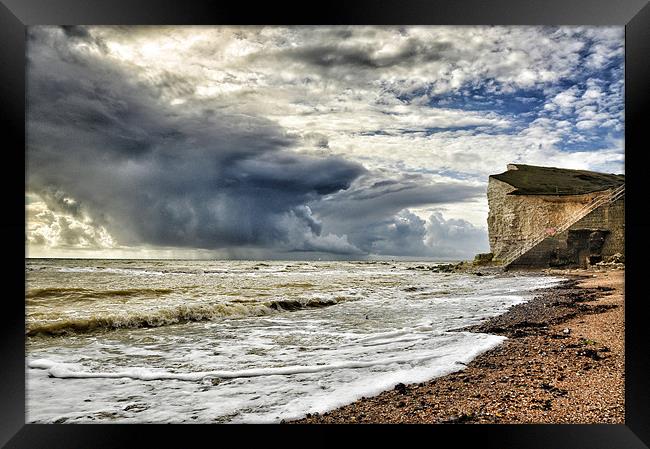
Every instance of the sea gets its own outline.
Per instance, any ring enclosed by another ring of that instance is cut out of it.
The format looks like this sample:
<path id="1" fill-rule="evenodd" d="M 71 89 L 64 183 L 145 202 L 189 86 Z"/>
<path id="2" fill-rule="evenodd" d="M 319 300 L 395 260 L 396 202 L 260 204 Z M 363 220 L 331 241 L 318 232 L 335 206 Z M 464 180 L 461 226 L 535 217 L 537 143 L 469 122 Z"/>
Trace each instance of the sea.
<path id="1" fill-rule="evenodd" d="M 535 289 L 556 286 L 563 278 L 538 274 L 497 273 L 485 274 L 435 272 L 437 263 L 394 261 L 242 261 L 26 259 L 26 423 L 275 423 L 329 410 L 393 388 L 397 383 L 417 383 L 460 370 L 479 354 L 502 343 L 506 337 L 456 330 L 479 323 L 533 297 Z"/>

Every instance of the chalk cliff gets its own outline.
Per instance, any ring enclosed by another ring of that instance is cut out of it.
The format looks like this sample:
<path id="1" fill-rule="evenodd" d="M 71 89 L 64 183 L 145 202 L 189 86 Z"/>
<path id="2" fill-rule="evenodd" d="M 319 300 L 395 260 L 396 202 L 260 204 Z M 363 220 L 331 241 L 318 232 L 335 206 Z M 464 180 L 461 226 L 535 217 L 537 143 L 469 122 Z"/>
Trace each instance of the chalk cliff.
<path id="1" fill-rule="evenodd" d="M 509 164 L 507 172 L 489 177 L 487 196 L 489 208 L 488 220 L 489 242 L 495 261 L 505 258 L 507 254 L 543 233 L 547 233 L 548 237 L 517 261 L 520 265 L 542 266 L 557 265 L 584 265 L 584 258 L 595 252 L 603 256 L 624 252 L 624 198 L 597 208 L 574 223 L 564 232 L 556 233 L 556 229 L 572 217 L 597 197 L 606 195 L 613 189 L 624 183 L 624 176 L 584 171 L 532 166 L 519 164 Z M 597 249 L 599 237 L 602 241 Z"/>

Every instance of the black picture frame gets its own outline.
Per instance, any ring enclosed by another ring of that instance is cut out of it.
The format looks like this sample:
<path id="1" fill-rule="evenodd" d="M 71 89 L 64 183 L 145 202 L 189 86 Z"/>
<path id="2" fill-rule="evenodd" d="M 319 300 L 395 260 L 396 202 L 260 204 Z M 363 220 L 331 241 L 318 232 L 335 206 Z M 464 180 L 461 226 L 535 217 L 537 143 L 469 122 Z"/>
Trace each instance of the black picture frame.
<path id="1" fill-rule="evenodd" d="M 16 262 L 25 256 L 25 222 L 24 193 L 22 189 L 25 140 L 25 26 L 39 24 L 214 24 L 322 24 L 427 24 L 470 25 L 487 24 L 510 25 L 625 25 L 625 151 L 627 206 L 625 303 L 626 337 L 626 413 L 624 425 L 457 425 L 407 426 L 368 425 L 364 426 L 267 426 L 256 432 L 267 441 L 276 440 L 282 444 L 339 444 L 352 436 L 378 442 L 395 435 L 415 445 L 418 437 L 429 444 L 439 444 L 444 441 L 461 447 L 502 448 L 647 448 L 650 444 L 650 352 L 644 344 L 648 335 L 643 312 L 643 262 L 647 255 L 650 220 L 645 213 L 646 173 L 650 157 L 647 145 L 643 145 L 645 117 L 650 116 L 648 85 L 650 78 L 650 6 L 645 0 L 546 0 L 438 1 L 408 0 L 384 2 L 372 1 L 336 1 L 313 5 L 295 5 L 270 2 L 255 4 L 239 2 L 148 0 L 103 2 L 99 0 L 3 0 L 0 4 L 0 123 L 4 146 L 4 169 L 0 181 L 6 210 L 0 225 L 6 248 L 2 283 L 9 288 L 2 297 L 3 317 L 0 333 L 0 399 L 1 403 L 0 444 L 8 448 L 98 448 L 149 447 L 154 445 L 193 446 L 200 438 L 215 445 L 225 442 L 227 437 L 252 435 L 251 427 L 235 425 L 221 426 L 195 425 L 189 429 L 159 425 L 47 425 L 25 424 L 25 380 L 24 301 L 25 269 Z"/>

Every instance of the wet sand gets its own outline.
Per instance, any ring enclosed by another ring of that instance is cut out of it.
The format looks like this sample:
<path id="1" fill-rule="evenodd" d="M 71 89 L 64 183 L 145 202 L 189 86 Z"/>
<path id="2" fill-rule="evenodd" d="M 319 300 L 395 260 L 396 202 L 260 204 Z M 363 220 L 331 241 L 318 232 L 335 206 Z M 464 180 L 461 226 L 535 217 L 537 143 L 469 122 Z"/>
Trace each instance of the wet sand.
<path id="1" fill-rule="evenodd" d="M 509 338 L 503 344 L 477 357 L 461 371 L 423 383 L 407 385 L 399 384 L 393 389 L 322 414 L 309 415 L 291 423 L 624 423 L 624 269 L 599 269 L 595 270 L 546 270 L 547 273 L 571 278 L 560 286 L 539 290 L 534 300 L 512 307 L 507 313 L 465 330 L 503 335 Z"/>

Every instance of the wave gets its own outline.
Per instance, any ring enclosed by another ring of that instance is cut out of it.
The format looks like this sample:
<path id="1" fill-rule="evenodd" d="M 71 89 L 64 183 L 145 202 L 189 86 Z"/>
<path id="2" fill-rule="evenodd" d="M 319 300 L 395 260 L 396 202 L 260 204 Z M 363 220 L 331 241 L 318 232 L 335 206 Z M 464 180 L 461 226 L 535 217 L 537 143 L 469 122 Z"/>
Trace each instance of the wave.
<path id="1" fill-rule="evenodd" d="M 280 312 L 331 306 L 340 303 L 345 298 L 339 297 L 335 299 L 327 299 L 315 298 L 295 300 L 279 300 L 264 302 L 234 302 L 211 304 L 186 304 L 154 310 L 137 311 L 107 315 L 75 318 L 68 318 L 60 320 L 28 323 L 26 336 L 54 336 L 94 332 L 95 331 L 154 327 L 191 322 L 210 321 L 226 317 L 239 317 L 268 315 Z"/>
<path id="2" fill-rule="evenodd" d="M 106 267 L 62 267 L 57 269 L 58 272 L 75 273 L 82 273 L 86 272 L 91 273 L 101 273 L 120 274 L 143 275 L 150 275 L 163 276 L 165 273 L 162 271 L 155 271 L 143 269 L 114 268 Z"/>
<path id="3" fill-rule="evenodd" d="M 34 360 L 27 365 L 31 368 L 47 370 L 50 377 L 63 378 L 130 378 L 136 380 L 166 380 L 199 381 L 212 378 L 226 379 L 256 377 L 278 375 L 289 375 L 315 373 L 343 369 L 356 369 L 398 364 L 407 364 L 411 365 L 442 357 L 441 353 L 417 357 L 407 356 L 395 356 L 372 361 L 348 361 L 319 365 L 299 365 L 279 367 L 254 368 L 232 371 L 208 371 L 184 373 L 179 373 L 135 367 L 113 372 L 107 371 L 92 372 L 80 370 L 76 365 L 43 359 Z"/>
<path id="4" fill-rule="evenodd" d="M 116 297 L 153 296 L 172 293 L 174 290 L 166 288 L 141 288 L 113 290 L 95 290 L 83 288 L 44 288 L 28 290 L 25 296 L 27 300 L 33 300 L 57 298 L 63 297 L 67 299 L 98 299 Z"/>
<path id="5" fill-rule="evenodd" d="M 315 287 L 315 284 L 308 282 L 291 282 L 287 283 L 283 283 L 275 285 L 276 288 L 308 288 Z"/>
<path id="6" fill-rule="evenodd" d="M 185 274 L 196 275 L 223 274 L 232 273 L 233 269 L 203 269 L 199 268 L 193 269 L 171 269 L 155 270 L 140 268 L 122 268 L 100 267 L 58 267 L 55 271 L 63 273 L 97 273 L 118 274 L 144 276 L 187 275 Z M 52 267 L 28 267 L 26 271 L 34 271 L 48 269 Z"/>

